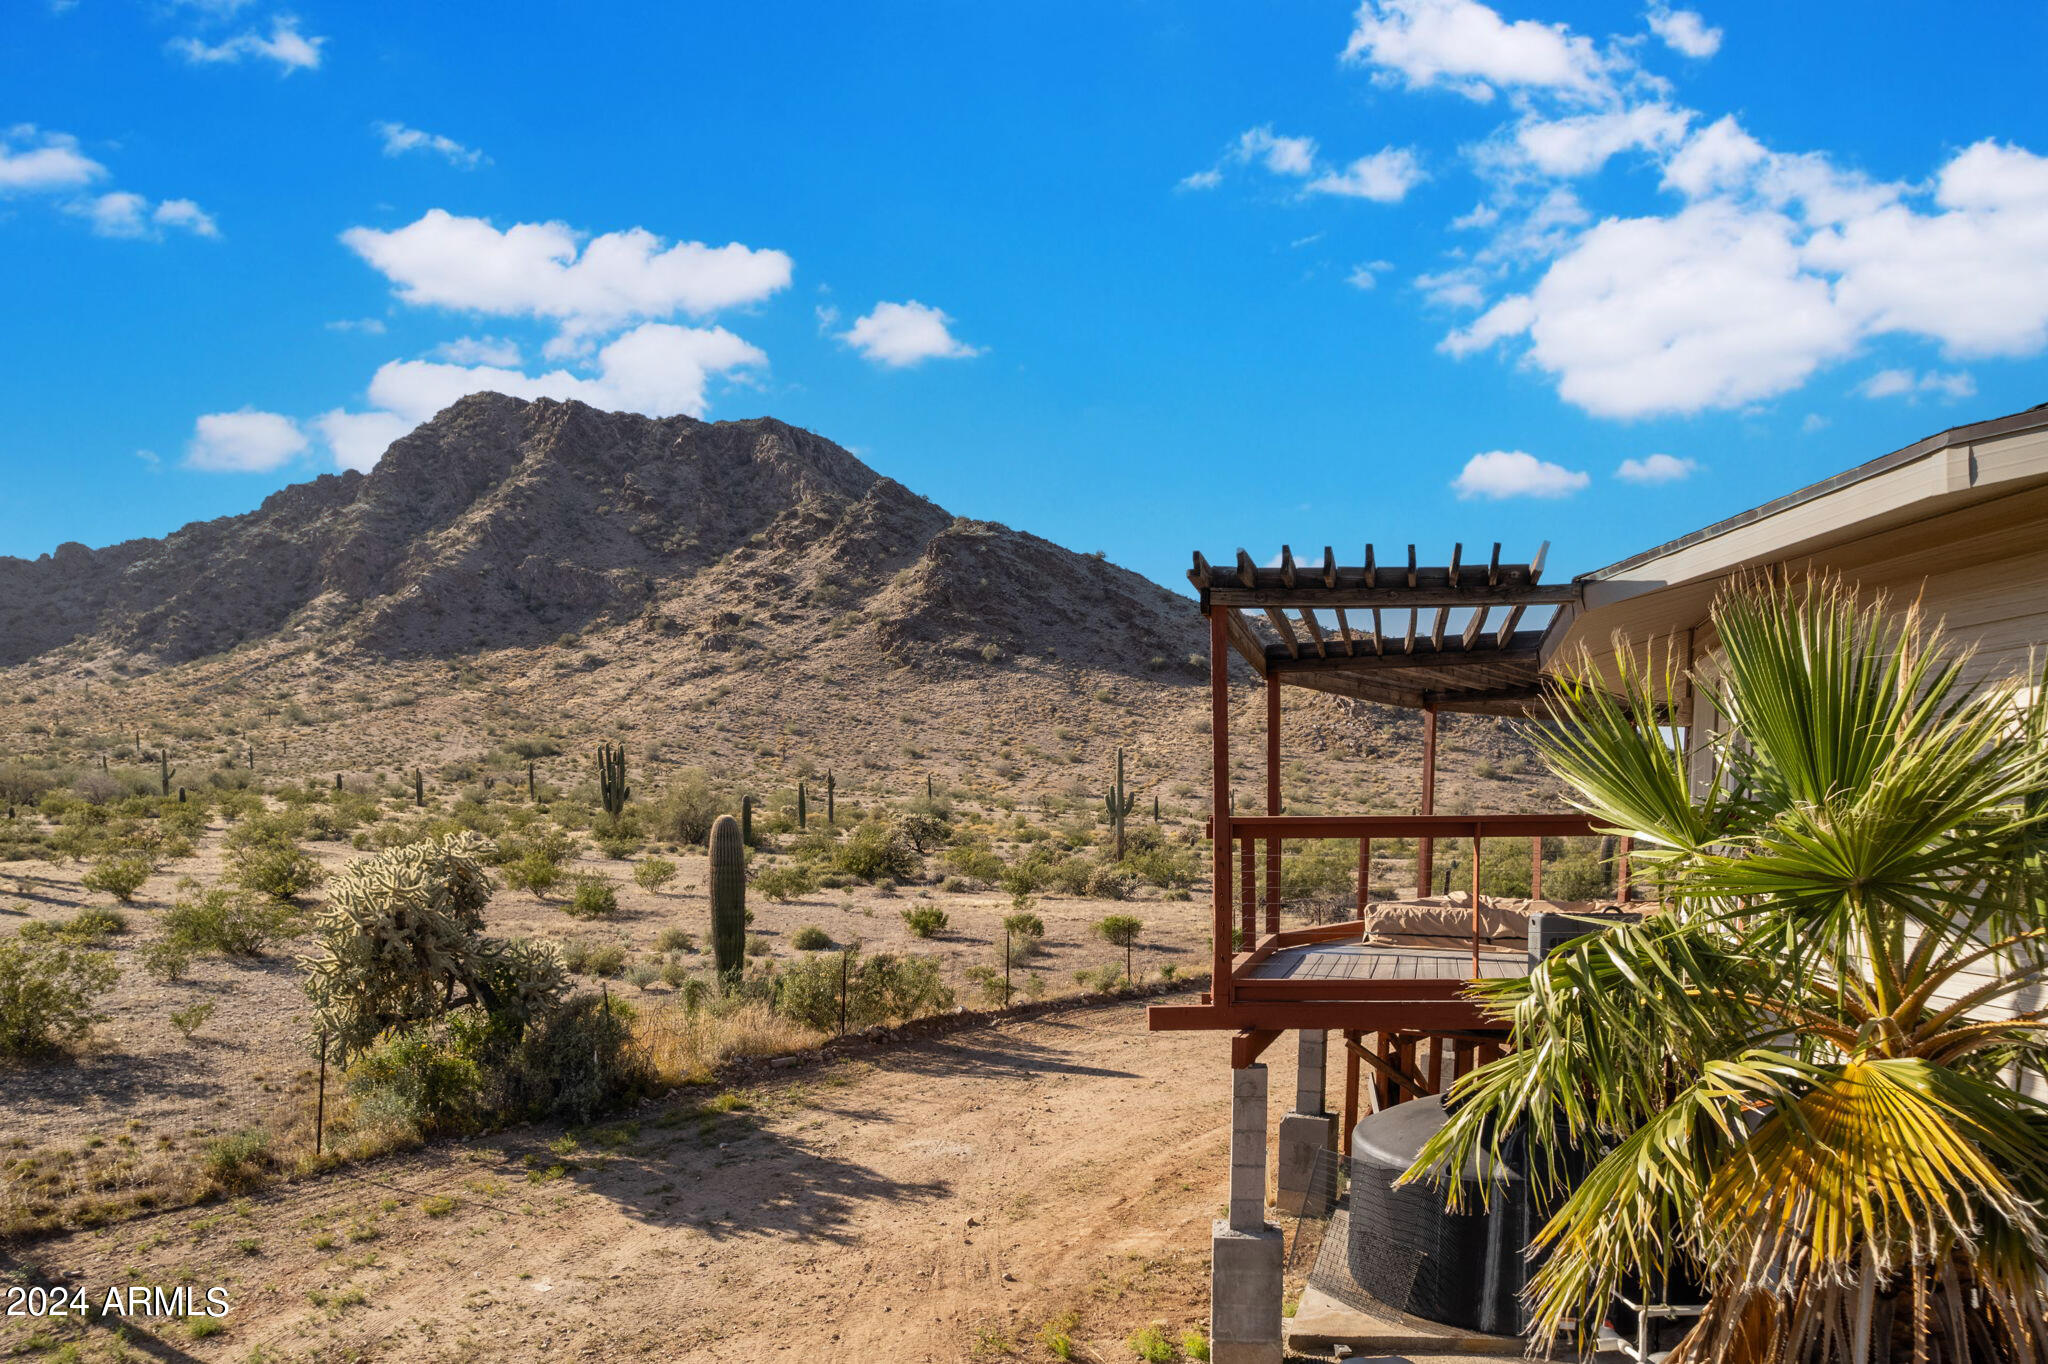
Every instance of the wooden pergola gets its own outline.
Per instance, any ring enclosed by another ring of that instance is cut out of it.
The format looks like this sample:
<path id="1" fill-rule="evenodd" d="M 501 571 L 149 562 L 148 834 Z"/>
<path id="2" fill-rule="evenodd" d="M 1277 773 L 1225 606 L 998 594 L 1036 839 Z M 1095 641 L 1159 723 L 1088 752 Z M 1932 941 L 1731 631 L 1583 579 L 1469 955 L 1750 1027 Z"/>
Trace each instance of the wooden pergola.
<path id="1" fill-rule="evenodd" d="M 1541 702 L 1540 643 L 1558 609 L 1579 603 L 1578 585 L 1542 582 L 1546 544 L 1528 563 L 1503 562 L 1498 543 L 1484 559 L 1467 560 L 1461 544 L 1442 565 L 1421 565 L 1414 545 L 1384 560 L 1369 543 L 1359 564 L 1343 565 L 1326 546 L 1319 561 L 1298 561 L 1285 545 L 1276 562 L 1261 566 L 1243 548 L 1223 567 L 1196 553 L 1189 575 L 1210 626 L 1214 960 L 1211 988 L 1196 1005 L 1158 1005 L 1149 1010 L 1152 1030 L 1232 1030 L 1232 1065 L 1247 1066 L 1283 1031 L 1340 1029 L 1351 1045 L 1349 1090 L 1355 1095 L 1360 1037 L 1445 1040 L 1461 1058 L 1483 1053 L 1500 1035 L 1464 994 L 1483 969 L 1478 920 L 1479 850 L 1488 838 L 1528 841 L 1539 898 L 1542 838 L 1595 833 L 1590 821 L 1577 812 L 1438 815 L 1434 811 L 1438 712 L 1525 715 Z M 1282 856 L 1287 839 L 1342 839 L 1358 843 L 1358 911 L 1365 910 L 1372 839 L 1416 839 L 1419 888 L 1432 885 L 1434 842 L 1445 838 L 1472 844 L 1473 937 L 1469 952 L 1404 953 L 1397 967 L 1365 957 L 1359 920 L 1282 931 L 1280 923 Z M 1408 815 L 1289 815 L 1282 812 L 1279 688 L 1289 685 L 1421 710 L 1424 720 L 1420 813 Z M 1261 679 L 1266 701 L 1264 814 L 1239 813 L 1230 786 L 1229 666 L 1235 654 Z M 1434 1091 L 1435 1081 L 1410 1068 L 1409 1094 Z M 1310 962 L 1342 948 L 1355 960 Z M 1391 1072 L 1369 1053 L 1363 1060 L 1385 1080 Z M 1257 904 L 1260 858 L 1265 870 L 1264 905 Z"/>

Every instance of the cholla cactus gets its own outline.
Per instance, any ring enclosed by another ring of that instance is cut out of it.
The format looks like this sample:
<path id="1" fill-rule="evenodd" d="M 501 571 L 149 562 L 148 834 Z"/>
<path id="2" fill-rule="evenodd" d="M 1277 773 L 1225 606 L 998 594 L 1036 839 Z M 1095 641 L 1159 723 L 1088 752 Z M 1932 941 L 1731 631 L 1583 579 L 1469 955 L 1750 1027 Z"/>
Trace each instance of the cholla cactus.
<path id="1" fill-rule="evenodd" d="M 551 945 L 484 937 L 482 909 L 493 890 L 483 862 L 496 850 L 490 841 L 467 830 L 424 843 L 401 847 L 355 862 L 331 882 L 328 903 L 316 922 L 320 950 L 300 960 L 318 1027 L 326 1032 L 333 1052 L 344 1061 L 371 1046 L 384 1031 L 433 1020 L 456 1008 L 476 1005 L 520 1025 L 557 1007 L 569 988 L 565 968 Z"/>

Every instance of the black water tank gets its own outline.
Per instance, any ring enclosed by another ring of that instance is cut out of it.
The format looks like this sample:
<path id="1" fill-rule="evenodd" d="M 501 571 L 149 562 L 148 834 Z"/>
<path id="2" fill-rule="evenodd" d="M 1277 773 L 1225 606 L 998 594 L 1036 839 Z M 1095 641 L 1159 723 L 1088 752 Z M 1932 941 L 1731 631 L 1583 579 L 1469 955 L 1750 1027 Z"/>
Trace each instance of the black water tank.
<path id="1" fill-rule="evenodd" d="M 1450 1213 L 1445 1206 L 1447 1187 L 1427 1182 L 1392 1188 L 1447 1119 L 1440 1097 L 1404 1102 L 1357 1121 L 1352 1138 L 1349 1264 L 1353 1281 L 1380 1301 L 1426 1319 L 1457 1327 L 1504 1335 L 1520 1334 L 1525 1321 L 1518 1298 L 1529 1271 L 1523 1253 L 1537 1227 L 1523 1175 L 1515 1168 L 1497 1169 L 1487 1212 Z M 1465 1208 L 1479 1208 L 1479 1175 L 1470 1167 L 1462 1175 Z"/>

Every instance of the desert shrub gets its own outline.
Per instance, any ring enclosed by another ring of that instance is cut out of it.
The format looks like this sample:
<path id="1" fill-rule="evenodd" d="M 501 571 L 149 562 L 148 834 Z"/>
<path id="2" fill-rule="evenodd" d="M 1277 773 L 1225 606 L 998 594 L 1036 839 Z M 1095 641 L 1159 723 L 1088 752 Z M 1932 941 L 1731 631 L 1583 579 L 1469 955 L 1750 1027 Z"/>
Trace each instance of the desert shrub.
<path id="1" fill-rule="evenodd" d="M 133 853 L 118 853 L 102 857 L 80 879 L 85 889 L 108 894 L 123 904 L 132 902 L 135 893 L 146 881 L 154 869 L 148 857 Z"/>
<path id="2" fill-rule="evenodd" d="M 665 858 L 651 856 L 642 859 L 634 868 L 633 878 L 640 887 L 650 892 L 657 892 L 677 878 L 678 870 L 676 863 Z"/>
<path id="3" fill-rule="evenodd" d="M 640 989 L 647 989 L 661 979 L 662 967 L 659 962 L 650 959 L 634 963 L 626 973 L 626 979 Z"/>
<path id="4" fill-rule="evenodd" d="M 1004 875 L 1005 863 L 984 844 L 956 846 L 946 849 L 940 859 L 941 865 L 960 876 L 972 880 L 988 883 L 998 882 Z"/>
<path id="5" fill-rule="evenodd" d="M 96 944 L 100 939 L 127 932 L 129 923 L 119 911 L 103 908 L 88 908 L 80 911 L 64 924 L 60 930 L 63 935 L 87 944 Z"/>
<path id="6" fill-rule="evenodd" d="M 794 949 L 801 951 L 815 951 L 827 949 L 836 945 L 828 933 L 817 925 L 806 925 L 797 929 L 792 936 L 791 944 Z"/>
<path id="7" fill-rule="evenodd" d="M 560 954 L 566 970 L 573 974 L 598 976 L 604 978 L 616 978 L 624 972 L 627 959 L 626 949 L 618 943 L 599 940 L 574 939 L 560 945 Z"/>
<path id="8" fill-rule="evenodd" d="M 838 870 L 871 881 L 887 878 L 896 881 L 916 879 L 922 874 L 922 859 L 909 839 L 898 828 L 875 822 L 858 825 L 837 850 L 833 861 Z"/>
<path id="9" fill-rule="evenodd" d="M 575 996 L 522 1034 L 513 1063 L 499 1070 L 497 1104 L 506 1112 L 582 1123 L 642 1093 L 654 1078 L 643 1049 L 634 1043 L 634 1008 L 623 999 L 607 1001 L 601 995 L 586 993 Z"/>
<path id="10" fill-rule="evenodd" d="M 200 999 L 182 1009 L 171 1011 L 167 1018 L 184 1039 L 190 1040 L 199 1028 L 205 1024 L 216 1010 L 216 1001 Z"/>
<path id="11" fill-rule="evenodd" d="M 946 930 L 949 925 L 949 917 L 944 909 L 931 905 L 920 905 L 901 911 L 901 918 L 913 936 L 923 939 L 929 939 Z"/>
<path id="12" fill-rule="evenodd" d="M 0 764 L 0 805 L 34 805 L 46 794 L 59 786 L 58 779 L 48 772 L 17 763 Z"/>
<path id="13" fill-rule="evenodd" d="M 214 953 L 232 956 L 255 957 L 291 926 L 293 916 L 285 906 L 216 886 L 193 898 L 177 900 L 160 918 L 164 942 L 187 955 Z"/>
<path id="14" fill-rule="evenodd" d="M 164 937 L 144 948 L 140 954 L 141 965 L 145 973 L 159 982 L 169 983 L 181 980 L 189 968 L 193 954 L 191 948 L 168 937 Z"/>
<path id="15" fill-rule="evenodd" d="M 321 882 L 325 877 L 319 865 L 293 844 L 247 847 L 236 854 L 230 874 L 244 889 L 267 896 L 279 902 L 289 902 Z"/>
<path id="16" fill-rule="evenodd" d="M 1172 1364 L 1179 1356 L 1179 1352 L 1173 1341 L 1156 1325 L 1148 1324 L 1129 1337 L 1127 1344 L 1135 1356 L 1146 1364 Z"/>
<path id="17" fill-rule="evenodd" d="M 755 873 L 753 880 L 754 888 L 767 897 L 780 903 L 791 901 L 817 889 L 817 883 L 809 868 L 801 864 L 790 864 L 781 866 L 765 867 Z"/>
<path id="18" fill-rule="evenodd" d="M 942 982 L 938 962 L 932 958 L 883 954 L 864 956 L 857 947 L 837 953 L 804 958 L 774 977 L 777 1011 L 813 1029 L 829 1032 L 838 1029 L 842 972 L 845 983 L 848 1027 L 855 1028 L 905 1020 L 949 1009 L 955 1004 L 954 992 Z"/>
<path id="19" fill-rule="evenodd" d="M 720 814 L 726 813 L 727 801 L 714 784 L 709 773 L 700 768 L 691 768 L 678 775 L 644 811 L 648 826 L 656 837 L 664 841 L 683 844 L 701 844 L 705 842 L 712 824 Z"/>
<path id="20" fill-rule="evenodd" d="M 483 1076 L 475 1060 L 461 1052 L 447 1037 L 425 1026 L 391 1032 L 359 1056 L 349 1067 L 345 1087 L 350 1096 L 384 1120 L 396 1119 L 421 1135 L 471 1129 L 480 1118 L 483 1107 Z"/>
<path id="21" fill-rule="evenodd" d="M 1129 899 L 1136 887 L 1136 876 L 1114 864 L 1101 864 L 1090 872 L 1085 892 L 1092 898 L 1120 901 Z"/>
<path id="22" fill-rule="evenodd" d="M 696 951 L 696 941 L 693 934 L 681 928 L 671 927 L 662 931 L 657 940 L 657 949 L 665 953 Z"/>
<path id="23" fill-rule="evenodd" d="M 206 1147 L 203 1168 L 211 1183 L 222 1192 L 237 1193 L 253 1188 L 262 1183 L 274 1166 L 269 1133 L 259 1129 L 249 1129 L 240 1133 L 216 1139 Z"/>
<path id="24" fill-rule="evenodd" d="M 1049 861 L 1045 869 L 1045 883 L 1048 889 L 1071 896 L 1084 896 L 1089 894 L 1090 883 L 1095 874 L 1096 866 L 1083 857 L 1069 856 Z"/>
<path id="25" fill-rule="evenodd" d="M 528 848 L 517 860 L 503 869 L 503 876 L 508 885 L 528 891 L 540 899 L 562 879 L 559 863 L 539 848 Z"/>
<path id="26" fill-rule="evenodd" d="M 1035 913 L 1027 911 L 1019 911 L 1006 916 L 1003 921 L 1003 927 L 1007 933 L 1019 937 L 1042 938 L 1047 930 L 1042 918 Z"/>
<path id="27" fill-rule="evenodd" d="M 110 955 L 53 939 L 25 941 L 19 937 L 0 938 L 0 1058 L 29 1059 L 81 1037 L 104 1016 L 95 1011 L 95 1002 L 113 988 L 120 975 Z"/>
<path id="28" fill-rule="evenodd" d="M 1113 946 L 1122 948 L 1126 954 L 1124 975 L 1131 975 L 1131 954 L 1144 928 L 1142 920 L 1128 914 L 1117 914 L 1104 917 L 1091 927 L 1096 936 Z"/>
<path id="29" fill-rule="evenodd" d="M 772 953 L 772 944 L 766 936 L 758 934 L 751 934 L 746 937 L 745 946 L 745 956 L 757 958 L 767 956 Z"/>
<path id="30" fill-rule="evenodd" d="M 1188 889 L 1198 881 L 1203 873 L 1200 856 L 1192 849 L 1173 849 L 1163 845 L 1134 851 L 1125 858 L 1123 866 L 1144 882 L 1164 888 Z M 1283 885 L 1286 866 L 1283 862 Z"/>
<path id="31" fill-rule="evenodd" d="M 604 877 L 585 875 L 574 878 L 574 887 L 568 900 L 563 906 L 563 911 L 573 917 L 585 919 L 610 917 L 617 913 L 619 907 L 615 888 L 612 882 Z"/>

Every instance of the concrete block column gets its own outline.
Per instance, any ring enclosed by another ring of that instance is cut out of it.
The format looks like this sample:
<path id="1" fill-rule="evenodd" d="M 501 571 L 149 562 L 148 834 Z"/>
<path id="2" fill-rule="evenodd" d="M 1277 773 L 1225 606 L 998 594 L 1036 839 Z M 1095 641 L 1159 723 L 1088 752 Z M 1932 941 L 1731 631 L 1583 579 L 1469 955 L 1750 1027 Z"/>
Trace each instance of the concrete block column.
<path id="1" fill-rule="evenodd" d="M 1318 1029 L 1299 1032 L 1297 1080 L 1294 1111 L 1283 1117 L 1279 1126 L 1276 1206 L 1293 1215 L 1321 1216 L 1327 1213 L 1334 1190 L 1334 1179 L 1315 1180 L 1319 1156 L 1331 1147 L 1335 1133 L 1335 1121 L 1325 1108 L 1325 1074 L 1327 1031 Z"/>
<path id="2" fill-rule="evenodd" d="M 1266 1222 L 1266 1146 L 1268 1134 L 1268 1072 L 1263 1063 L 1232 1070 L 1229 1219 L 1216 1222 L 1212 1229 L 1211 1357 L 1215 1364 L 1282 1364 L 1283 1237 L 1280 1229 Z"/>

